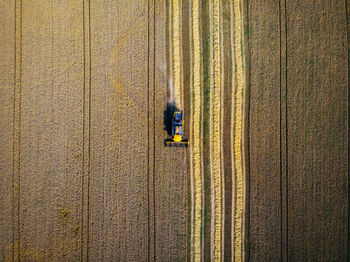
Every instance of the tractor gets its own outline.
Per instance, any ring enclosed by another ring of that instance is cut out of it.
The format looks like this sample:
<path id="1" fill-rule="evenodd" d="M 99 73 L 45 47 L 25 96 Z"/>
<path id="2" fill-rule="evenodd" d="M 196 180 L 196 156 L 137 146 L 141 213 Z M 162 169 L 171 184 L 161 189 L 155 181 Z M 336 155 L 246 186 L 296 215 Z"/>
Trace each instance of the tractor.
<path id="1" fill-rule="evenodd" d="M 184 114 L 182 110 L 180 111 L 175 111 L 173 115 L 172 124 L 172 138 L 165 141 L 166 146 L 173 147 L 171 146 L 180 147 L 187 147 L 188 145 L 188 141 L 185 137 L 183 131 L 183 126 L 184 120 L 183 118 Z"/>

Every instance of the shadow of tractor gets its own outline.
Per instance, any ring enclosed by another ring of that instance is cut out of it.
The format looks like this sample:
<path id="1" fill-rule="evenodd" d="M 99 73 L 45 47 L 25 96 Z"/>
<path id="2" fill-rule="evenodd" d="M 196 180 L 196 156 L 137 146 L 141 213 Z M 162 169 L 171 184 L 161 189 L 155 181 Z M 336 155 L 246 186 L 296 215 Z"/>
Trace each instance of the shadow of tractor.
<path id="1" fill-rule="evenodd" d="M 164 112 L 164 130 L 166 130 L 170 138 L 172 135 L 172 125 L 173 115 L 175 111 L 179 111 L 179 110 L 174 103 L 167 103 L 166 109 Z"/>

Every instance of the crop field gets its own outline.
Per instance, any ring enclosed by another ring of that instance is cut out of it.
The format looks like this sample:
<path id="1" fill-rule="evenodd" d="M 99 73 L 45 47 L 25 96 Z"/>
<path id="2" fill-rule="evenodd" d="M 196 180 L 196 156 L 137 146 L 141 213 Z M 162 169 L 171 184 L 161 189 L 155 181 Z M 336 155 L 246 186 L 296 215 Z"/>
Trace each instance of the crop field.
<path id="1" fill-rule="evenodd" d="M 0 261 L 348 261 L 350 256 L 349 181 L 349 43 L 350 31 L 349 20 L 350 0 L 282 0 L 278 1 L 222 0 L 0 0 Z M 165 140 L 171 137 L 172 114 L 177 110 L 184 110 L 184 132 L 189 141 L 189 147 L 165 147 Z"/>

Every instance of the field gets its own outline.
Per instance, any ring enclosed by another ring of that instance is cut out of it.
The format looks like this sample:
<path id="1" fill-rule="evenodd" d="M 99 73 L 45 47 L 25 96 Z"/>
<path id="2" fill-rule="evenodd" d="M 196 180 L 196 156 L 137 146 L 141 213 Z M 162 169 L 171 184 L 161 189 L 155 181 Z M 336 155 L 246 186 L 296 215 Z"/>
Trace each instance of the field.
<path id="1" fill-rule="evenodd" d="M 0 261 L 322 261 L 345 261 L 350 258 L 349 211 L 349 13 L 349 0 L 278 1 L 224 0 L 117 0 L 0 0 Z M 168 148 L 164 143 L 170 135 L 172 111 L 182 109 L 185 115 L 185 134 L 189 141 L 189 148 Z"/>

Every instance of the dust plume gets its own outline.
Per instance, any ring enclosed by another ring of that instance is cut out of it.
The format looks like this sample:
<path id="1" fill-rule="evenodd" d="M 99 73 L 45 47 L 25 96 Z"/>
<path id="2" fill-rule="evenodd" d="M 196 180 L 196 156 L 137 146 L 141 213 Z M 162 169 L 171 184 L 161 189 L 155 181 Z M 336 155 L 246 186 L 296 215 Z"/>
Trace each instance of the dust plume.
<path id="1" fill-rule="evenodd" d="M 170 78 L 168 78 L 168 104 L 172 104 L 175 105 L 175 90 L 173 84 L 173 80 Z"/>

